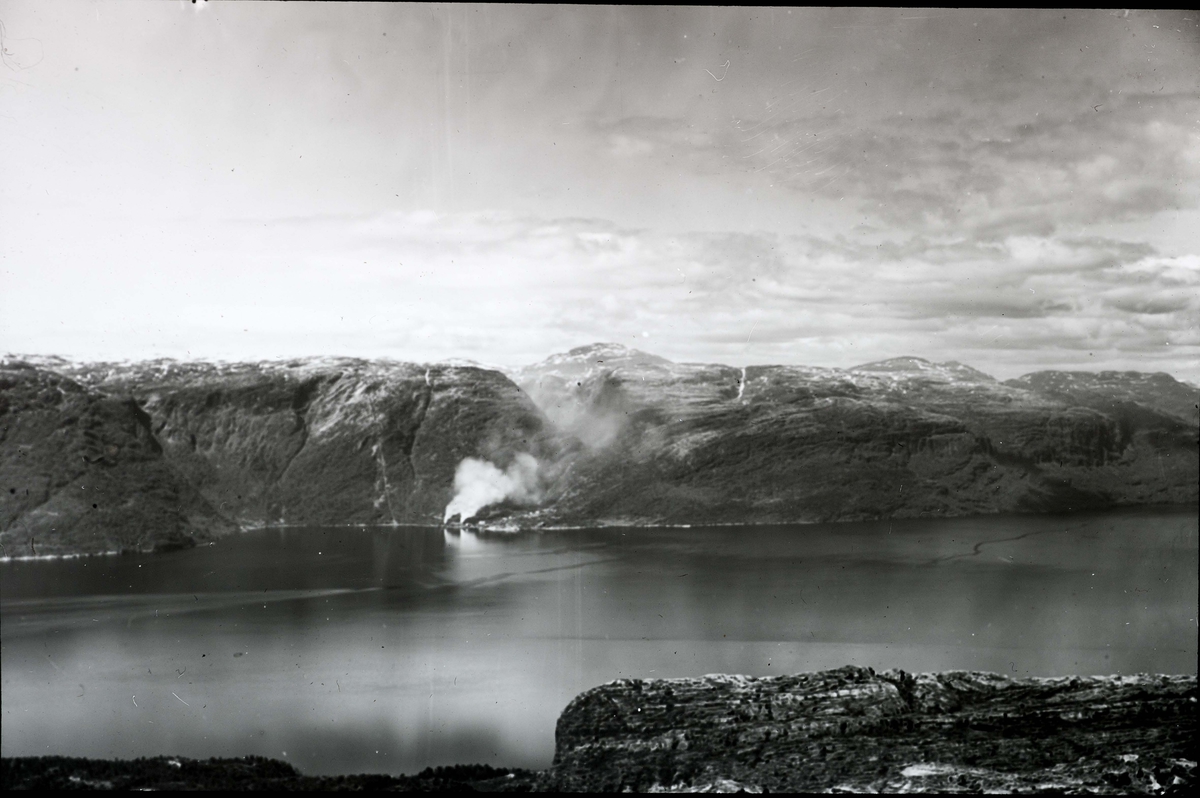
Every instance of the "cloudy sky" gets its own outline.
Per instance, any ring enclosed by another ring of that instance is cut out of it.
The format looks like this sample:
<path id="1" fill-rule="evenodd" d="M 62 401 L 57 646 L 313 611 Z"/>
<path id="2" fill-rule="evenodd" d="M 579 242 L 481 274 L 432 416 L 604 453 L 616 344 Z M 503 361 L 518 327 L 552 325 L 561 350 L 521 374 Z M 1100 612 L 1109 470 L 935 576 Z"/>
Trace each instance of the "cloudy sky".
<path id="1" fill-rule="evenodd" d="M 37 2 L 5 0 L 0 78 L 0 351 L 111 358 L 176 357 L 243 358 L 336 354 L 433 360 L 457 356 L 510 366 L 593 341 L 618 341 L 679 360 L 843 366 L 904 354 L 964 361 L 1003 378 L 1041 368 L 1162 370 L 1200 381 L 1200 13 L 1174 12 L 684 8 L 253 3 Z"/>

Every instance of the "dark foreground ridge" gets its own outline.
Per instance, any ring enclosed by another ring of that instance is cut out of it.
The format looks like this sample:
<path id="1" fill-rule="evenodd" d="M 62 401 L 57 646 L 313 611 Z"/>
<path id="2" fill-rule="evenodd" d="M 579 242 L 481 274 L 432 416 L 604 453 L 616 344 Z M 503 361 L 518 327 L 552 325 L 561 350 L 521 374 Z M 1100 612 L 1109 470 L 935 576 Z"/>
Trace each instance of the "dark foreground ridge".
<path id="1" fill-rule="evenodd" d="M 1191 794 L 1196 778 L 1197 677 L 1152 675 L 1015 679 L 991 673 L 961 672 L 918 674 L 847 667 L 816 673 L 767 678 L 726 676 L 665 680 L 621 680 L 584 692 L 568 705 L 557 723 L 555 763 L 543 773 L 475 766 L 429 769 L 415 776 L 302 776 L 289 764 L 255 757 L 201 761 L 162 758 L 114 762 L 52 757 L 3 759 L 3 788 L 381 790 L 406 791 L 905 792 L 1044 792 L 1078 794 Z"/>
<path id="2" fill-rule="evenodd" d="M 480 791 L 529 791 L 536 774 L 532 771 L 475 765 L 428 768 L 415 776 L 396 776 L 372 774 L 339 776 L 305 776 L 288 763 L 256 756 L 223 759 L 195 760 L 177 757 L 160 757 L 115 761 L 49 756 L 45 757 L 7 758 L 2 760 L 3 789 L 59 790 L 64 789 L 121 790 L 250 790 L 447 792 Z"/>

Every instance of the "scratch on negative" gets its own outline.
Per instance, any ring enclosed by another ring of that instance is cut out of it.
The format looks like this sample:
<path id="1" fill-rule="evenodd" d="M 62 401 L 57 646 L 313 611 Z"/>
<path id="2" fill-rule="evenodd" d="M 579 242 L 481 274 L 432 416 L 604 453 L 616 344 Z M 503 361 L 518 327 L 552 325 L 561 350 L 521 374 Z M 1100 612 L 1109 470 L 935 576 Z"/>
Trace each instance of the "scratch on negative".
<path id="1" fill-rule="evenodd" d="M 718 78 L 709 70 L 705 69 L 706 72 L 717 81 L 723 81 L 727 74 L 731 63 L 728 59 L 725 64 L 721 65 L 724 69 L 722 77 Z"/>
<path id="2" fill-rule="evenodd" d="M 186 705 L 184 706 L 189 706 L 190 708 L 190 705 L 176 694 L 172 691 L 172 695 Z"/>

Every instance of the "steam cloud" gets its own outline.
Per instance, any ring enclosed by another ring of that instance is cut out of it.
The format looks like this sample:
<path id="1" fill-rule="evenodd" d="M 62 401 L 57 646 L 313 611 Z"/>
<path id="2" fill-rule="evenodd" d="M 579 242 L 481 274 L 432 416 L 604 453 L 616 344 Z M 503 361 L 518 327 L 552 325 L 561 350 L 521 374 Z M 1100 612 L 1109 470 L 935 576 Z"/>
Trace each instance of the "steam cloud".
<path id="1" fill-rule="evenodd" d="M 621 387 L 621 382 L 609 371 L 603 377 L 578 390 L 571 389 L 569 381 L 554 379 L 543 379 L 522 386 L 550 421 L 559 429 L 576 438 L 590 450 L 595 451 L 606 449 L 618 439 L 626 427 L 631 406 Z"/>
<path id="2" fill-rule="evenodd" d="M 508 500 L 521 505 L 536 505 L 554 494 L 579 457 L 597 453 L 614 445 L 626 428 L 633 407 L 621 387 L 621 381 L 611 372 L 604 372 L 599 379 L 590 381 L 586 388 L 576 391 L 569 380 L 548 380 L 522 386 L 556 428 L 582 444 L 583 452 L 577 446 L 551 455 L 540 461 L 530 453 L 517 453 L 510 464 L 502 470 L 490 461 L 468 457 L 459 463 L 454 478 L 454 496 L 444 510 L 443 524 L 457 515 L 463 524 L 486 507 Z M 502 444 L 497 440 L 487 451 L 501 450 Z"/>
<path id="3" fill-rule="evenodd" d="M 489 462 L 474 458 L 465 458 L 457 467 L 454 481 L 455 495 L 445 509 L 443 523 L 447 522 L 456 514 L 462 523 L 475 516 L 484 507 L 506 500 L 512 500 L 522 504 L 539 502 L 540 498 L 539 464 L 536 458 L 526 453 L 517 453 L 512 463 L 503 471 Z"/>

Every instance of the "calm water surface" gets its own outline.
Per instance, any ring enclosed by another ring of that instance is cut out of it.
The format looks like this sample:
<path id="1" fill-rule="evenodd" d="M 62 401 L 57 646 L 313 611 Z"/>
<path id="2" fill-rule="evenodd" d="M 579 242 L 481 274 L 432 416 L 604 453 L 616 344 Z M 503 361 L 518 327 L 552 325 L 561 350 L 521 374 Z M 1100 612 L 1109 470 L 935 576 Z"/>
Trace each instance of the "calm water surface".
<path id="1" fill-rule="evenodd" d="M 486 537 L 424 529 L 277 529 L 246 533 L 200 549 L 166 554 L 0 564 L 3 756 L 53 754 L 101 757 L 263 755 L 287 759 L 308 773 L 414 772 L 428 765 L 472 762 L 545 767 L 552 757 L 555 719 L 571 697 L 587 688 L 621 677 L 677 677 L 722 672 L 768 675 L 856 665 L 910 670 L 981 669 L 1020 675 L 1197 672 L 1197 508 L 1083 515 L 1002 517 L 786 527 L 594 530 Z"/>

